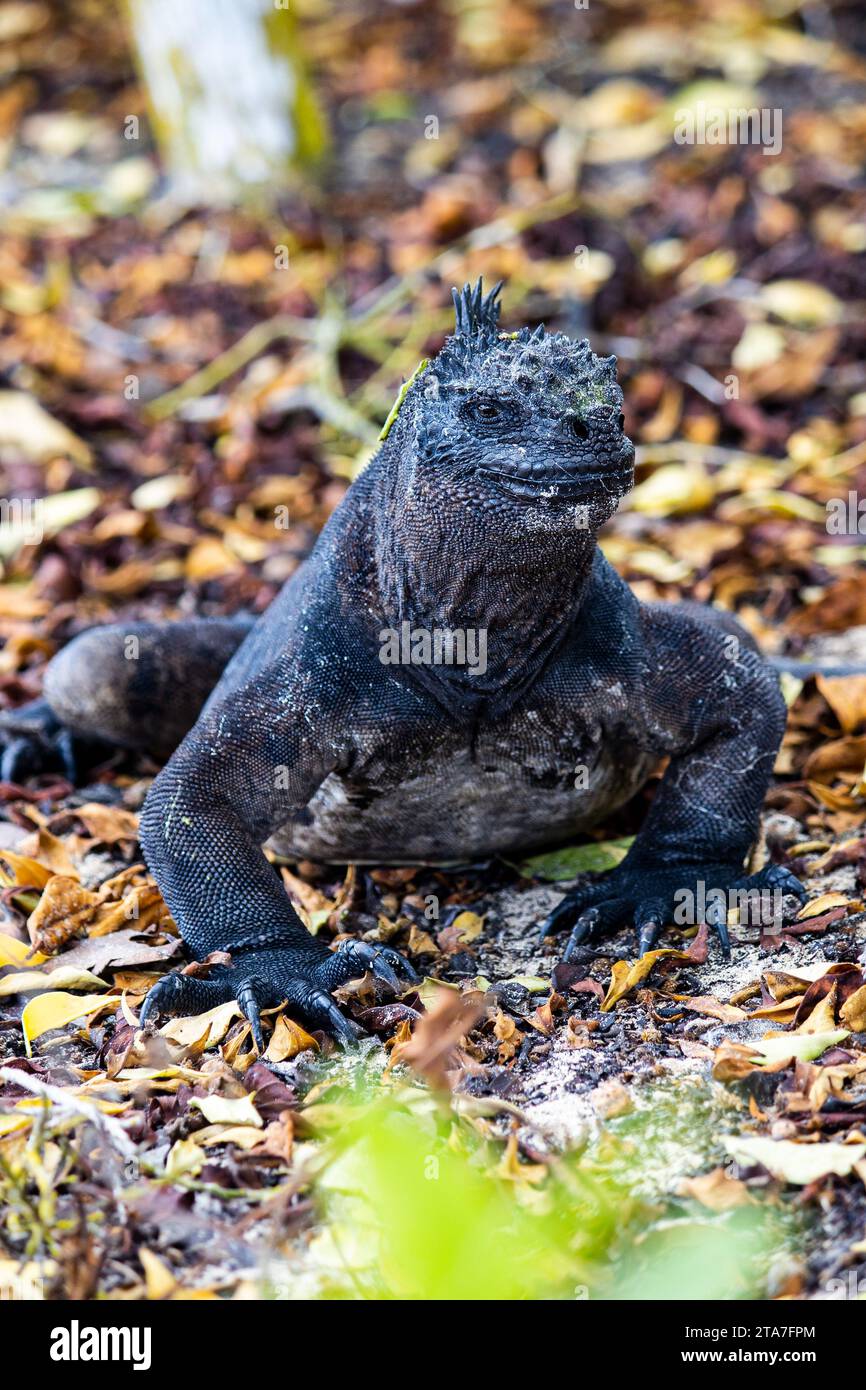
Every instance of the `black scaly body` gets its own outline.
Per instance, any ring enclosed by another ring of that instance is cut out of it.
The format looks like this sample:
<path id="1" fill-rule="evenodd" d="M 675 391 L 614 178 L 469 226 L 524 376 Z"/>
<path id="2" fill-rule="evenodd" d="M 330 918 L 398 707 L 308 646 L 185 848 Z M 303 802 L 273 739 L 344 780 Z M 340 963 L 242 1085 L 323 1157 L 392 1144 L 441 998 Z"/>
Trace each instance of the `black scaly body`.
<path id="1" fill-rule="evenodd" d="M 228 624 L 186 623 L 182 641 L 167 627 L 148 626 L 142 637 L 154 673 L 166 652 L 189 673 L 172 700 L 172 742 L 189 728 L 148 794 L 141 825 L 144 855 L 193 954 L 228 951 L 233 959 L 204 978 L 170 974 L 152 990 L 141 1013 L 196 1011 L 237 996 L 260 1041 L 259 1011 L 286 998 L 307 1020 L 348 1038 L 353 1030 L 330 996 L 334 987 L 369 968 L 395 988 L 414 974 L 395 950 L 352 941 L 334 950 L 305 931 L 261 847 L 267 841 L 288 854 L 334 861 L 451 861 L 570 840 L 633 795 L 663 757 L 670 761 L 645 823 L 621 866 L 565 897 L 543 929 L 573 928 L 569 946 L 631 920 L 645 950 L 671 916 L 677 889 L 777 886 L 803 895 L 798 879 L 776 868 L 746 879 L 744 869 L 786 718 L 777 678 L 733 619 L 695 605 L 641 605 L 600 554 L 594 536 L 631 485 L 634 449 L 625 435 L 614 358 L 598 359 L 586 344 L 538 330 L 505 335 L 498 330 L 498 288 L 483 298 L 480 284 L 456 296 L 456 329 L 439 354 L 413 381 L 379 453 L 350 489 L 307 560 L 251 631 Z M 43 715 L 80 734 L 151 748 L 165 722 L 166 692 L 138 672 L 135 730 L 126 716 L 121 627 L 83 634 L 50 667 Z M 486 633 L 485 664 L 383 664 L 383 634 L 405 630 Z M 723 914 L 713 924 L 727 947 Z"/>

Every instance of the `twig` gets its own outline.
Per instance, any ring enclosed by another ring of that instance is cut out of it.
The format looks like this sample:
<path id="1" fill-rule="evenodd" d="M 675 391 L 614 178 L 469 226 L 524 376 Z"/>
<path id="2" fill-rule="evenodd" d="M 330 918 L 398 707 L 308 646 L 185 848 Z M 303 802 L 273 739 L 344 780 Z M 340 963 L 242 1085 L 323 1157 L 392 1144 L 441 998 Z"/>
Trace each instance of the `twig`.
<path id="1" fill-rule="evenodd" d="M 242 367 L 251 361 L 273 342 L 283 337 L 294 337 L 309 341 L 315 337 L 315 321 L 282 314 L 257 324 L 227 349 L 177 387 L 147 403 L 144 412 L 154 420 L 162 420 L 176 413 L 187 401 L 207 394 Z"/>
<path id="2" fill-rule="evenodd" d="M 60 1088 L 46 1083 L 32 1075 L 4 1066 L 0 1071 L 0 1080 L 21 1087 L 50 1102 L 58 1111 L 84 1119 L 102 1131 L 108 1141 L 124 1155 L 128 1157 L 137 1155 L 137 1147 L 129 1138 L 119 1121 L 102 1113 L 99 1109 L 69 1094 Z"/>

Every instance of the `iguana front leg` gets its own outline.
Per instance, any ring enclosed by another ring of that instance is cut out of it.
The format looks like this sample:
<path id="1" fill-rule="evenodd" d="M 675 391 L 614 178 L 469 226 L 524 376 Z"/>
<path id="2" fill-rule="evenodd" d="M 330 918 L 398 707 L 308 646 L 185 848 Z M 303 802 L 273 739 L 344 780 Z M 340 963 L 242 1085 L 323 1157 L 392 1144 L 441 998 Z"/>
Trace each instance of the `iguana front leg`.
<path id="1" fill-rule="evenodd" d="M 187 944 L 200 960 L 215 951 L 230 953 L 231 964 L 214 966 L 206 979 L 174 974 L 165 977 L 149 992 L 140 1015 L 144 1026 L 160 1012 L 197 1012 L 234 997 L 250 1021 L 257 1046 L 262 1049 L 261 1010 L 286 1000 L 309 1025 L 320 1026 L 347 1042 L 357 1034 L 331 997 L 331 990 L 369 970 L 395 990 L 418 979 L 412 967 L 393 949 L 352 941 L 333 950 L 309 933 L 295 912 L 279 878 L 260 848 L 272 832 L 302 809 L 339 757 L 326 738 L 332 723 L 325 690 L 317 694 L 283 663 L 241 688 L 204 715 L 157 778 L 148 797 L 141 821 L 143 853 Z"/>
<path id="2" fill-rule="evenodd" d="M 662 927 L 676 920 L 696 920 L 674 915 L 687 902 L 711 902 L 704 918 L 717 934 L 726 955 L 730 952 L 726 913 L 719 893 L 769 891 L 807 896 L 800 881 L 786 868 L 772 865 L 749 877 L 743 863 L 757 836 L 760 812 L 785 724 L 785 708 L 776 676 L 753 649 L 708 623 L 697 622 L 672 610 L 646 614 L 646 679 L 640 695 L 649 714 L 649 728 L 663 734 L 659 748 L 672 756 L 645 822 L 623 862 L 613 870 L 567 894 L 541 926 L 541 936 L 571 928 L 566 958 L 581 944 L 631 922 L 636 928 L 639 954 L 652 949 Z"/>

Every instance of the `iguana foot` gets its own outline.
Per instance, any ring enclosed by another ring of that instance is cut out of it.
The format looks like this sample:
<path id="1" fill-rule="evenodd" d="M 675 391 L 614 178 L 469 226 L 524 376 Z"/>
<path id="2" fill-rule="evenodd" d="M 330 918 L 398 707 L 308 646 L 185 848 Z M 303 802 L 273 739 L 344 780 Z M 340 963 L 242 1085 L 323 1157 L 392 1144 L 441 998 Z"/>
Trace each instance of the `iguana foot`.
<path id="1" fill-rule="evenodd" d="M 597 880 L 570 891 L 541 924 L 539 939 L 570 928 L 570 934 L 563 958 L 568 961 L 581 944 L 595 942 L 604 935 L 630 922 L 636 928 L 638 955 L 652 950 L 664 925 L 671 922 L 697 924 L 704 920 L 716 934 L 725 957 L 730 958 L 730 940 L 727 924 L 727 907 L 754 902 L 754 895 L 793 894 L 801 903 L 808 897 L 804 886 L 788 868 L 772 864 L 752 875 L 743 875 L 742 870 L 729 865 L 681 866 L 668 868 L 648 867 L 626 861 Z"/>
<path id="2" fill-rule="evenodd" d="M 0 713 L 0 781 L 18 783 L 24 778 L 59 771 L 67 781 L 75 784 L 82 769 L 107 757 L 111 750 L 108 745 L 94 739 L 78 737 L 59 721 L 46 700 L 35 700 L 15 709 Z"/>
<path id="3" fill-rule="evenodd" d="M 208 978 L 178 973 L 166 974 L 149 992 L 140 1011 L 140 1025 L 145 1028 L 159 1014 L 193 1014 L 205 1011 L 234 998 L 250 1023 L 258 1052 L 265 1050 L 260 1017 L 262 1009 L 274 1007 L 285 1001 L 307 1025 L 325 1030 L 345 1046 L 357 1040 L 363 1031 L 340 1011 L 330 992 L 350 980 L 363 976 L 368 971 L 398 994 L 420 981 L 409 962 L 393 948 L 349 939 L 342 942 L 336 949 L 316 948 L 312 937 L 310 947 L 261 945 L 236 947 L 231 965 L 212 967 Z"/>

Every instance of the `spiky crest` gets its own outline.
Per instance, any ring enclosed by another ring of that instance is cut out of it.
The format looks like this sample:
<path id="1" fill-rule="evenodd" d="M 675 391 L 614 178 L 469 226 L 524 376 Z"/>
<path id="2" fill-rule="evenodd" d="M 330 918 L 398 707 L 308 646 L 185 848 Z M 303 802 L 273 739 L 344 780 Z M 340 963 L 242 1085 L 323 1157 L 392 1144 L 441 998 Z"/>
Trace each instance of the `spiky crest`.
<path id="1" fill-rule="evenodd" d="M 456 287 L 451 289 L 455 310 L 455 335 L 463 337 L 478 337 L 492 340 L 496 335 L 501 306 L 499 300 L 503 282 L 499 281 L 485 297 L 483 293 L 483 278 L 480 277 L 474 287 L 467 283 L 459 293 Z"/>

